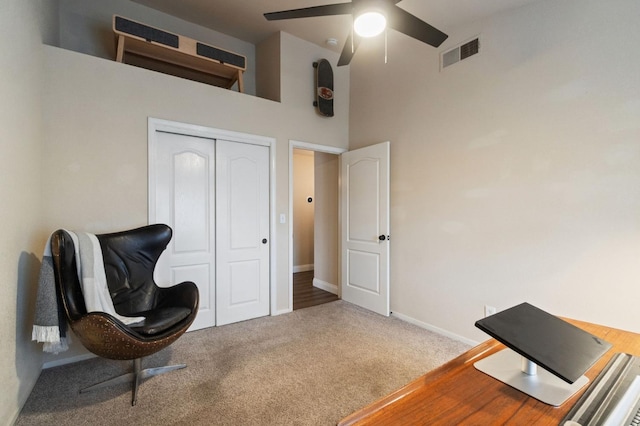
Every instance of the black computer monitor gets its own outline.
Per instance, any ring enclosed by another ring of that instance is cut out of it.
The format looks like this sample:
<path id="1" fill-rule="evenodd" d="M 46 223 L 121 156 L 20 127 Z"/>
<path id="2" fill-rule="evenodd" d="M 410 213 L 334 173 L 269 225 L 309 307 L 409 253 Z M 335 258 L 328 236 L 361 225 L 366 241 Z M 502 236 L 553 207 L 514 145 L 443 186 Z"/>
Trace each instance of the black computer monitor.
<path id="1" fill-rule="evenodd" d="M 478 361 L 473 365 L 479 370 L 548 404 L 559 406 L 590 381 L 583 375 L 593 364 L 611 348 L 611 344 L 526 302 L 475 322 L 476 326 L 509 348 Z M 541 366 L 544 370 L 540 370 L 535 367 Z"/>

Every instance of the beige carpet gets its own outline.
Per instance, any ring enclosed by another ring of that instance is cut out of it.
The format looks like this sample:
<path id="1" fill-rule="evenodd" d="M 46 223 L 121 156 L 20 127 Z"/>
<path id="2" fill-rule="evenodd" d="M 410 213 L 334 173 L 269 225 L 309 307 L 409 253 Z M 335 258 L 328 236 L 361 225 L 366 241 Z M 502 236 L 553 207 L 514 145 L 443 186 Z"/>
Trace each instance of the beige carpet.
<path id="1" fill-rule="evenodd" d="M 338 301 L 274 317 L 269 317 L 187 333 L 169 348 L 143 360 L 143 368 L 171 363 L 187 363 L 187 368 L 145 380 L 141 385 L 136 406 L 130 406 L 131 388 L 125 384 L 78 395 L 80 389 L 130 370 L 130 362 L 95 359 L 44 370 L 15 425 L 334 425 L 342 418 L 467 350 L 467 345 L 417 327 L 392 317 L 386 318 L 342 301 Z"/>

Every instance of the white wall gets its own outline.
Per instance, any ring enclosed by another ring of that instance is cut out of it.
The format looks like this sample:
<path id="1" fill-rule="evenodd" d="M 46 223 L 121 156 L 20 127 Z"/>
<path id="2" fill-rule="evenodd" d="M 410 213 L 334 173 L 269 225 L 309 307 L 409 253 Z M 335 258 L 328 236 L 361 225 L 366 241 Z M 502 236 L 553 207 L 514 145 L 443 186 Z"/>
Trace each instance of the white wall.
<path id="1" fill-rule="evenodd" d="M 59 47 L 95 56 L 113 60 L 116 54 L 116 42 L 112 27 L 112 16 L 116 14 L 157 28 L 194 39 L 247 57 L 247 68 L 243 77 L 245 94 L 256 95 L 256 74 L 255 45 L 174 17 L 128 0 L 58 0 L 60 4 L 59 12 L 60 20 L 60 40 Z"/>
<path id="2" fill-rule="evenodd" d="M 293 241 L 293 272 L 299 272 L 312 270 L 314 263 L 314 208 L 315 204 L 314 185 L 314 152 L 306 150 L 294 149 L 293 154 Z M 310 197 L 312 198 L 311 204 L 306 200 Z"/>
<path id="3" fill-rule="evenodd" d="M 291 139 L 298 141 L 346 148 L 348 132 L 343 140 L 336 140 L 333 134 L 322 135 L 322 128 L 336 126 L 347 129 L 349 125 L 349 104 L 350 100 L 349 73 L 349 67 L 337 67 L 338 54 L 309 43 L 303 40 L 285 33 L 281 33 L 281 64 L 280 68 L 281 90 L 281 102 L 287 106 L 289 114 L 286 119 L 291 128 L 293 134 Z M 313 106 L 316 91 L 313 83 L 315 71 L 312 63 L 322 58 L 328 59 L 332 66 L 334 77 L 334 117 L 327 117 L 319 115 Z M 308 120 L 309 115 L 313 115 L 316 128 L 320 133 L 306 131 L 305 125 Z M 346 145 L 340 145 L 343 141 Z"/>
<path id="4" fill-rule="evenodd" d="M 291 138 L 343 148 L 347 147 L 348 123 L 348 107 L 334 120 L 327 120 L 316 113 L 311 103 L 298 102 L 297 97 L 305 97 L 313 90 L 313 70 L 310 58 L 328 57 L 335 64 L 338 55 L 289 35 L 281 33 L 282 85 L 289 95 L 279 103 L 146 70 L 108 60 L 52 47 L 45 48 L 46 94 L 44 104 L 45 130 L 43 174 L 48 177 L 43 189 L 44 229 L 50 232 L 58 228 L 79 229 L 97 233 L 142 225 L 147 222 L 147 117 L 153 117 L 276 138 L 276 214 L 288 213 L 288 145 Z M 276 314 L 290 310 L 288 281 L 288 224 L 278 224 L 272 253 L 276 258 Z M 349 92 L 348 73 L 337 75 L 343 98 Z M 47 357 L 49 363 L 78 353 L 73 351 L 58 357 Z M 43 231 L 39 241 L 42 247 L 47 236 Z M 304 52 L 302 60 L 296 58 L 299 52 Z"/>
<path id="5" fill-rule="evenodd" d="M 41 199 L 41 166 L 40 145 L 42 138 L 41 104 L 43 91 L 41 43 L 55 41 L 55 1 L 44 2 L 32 0 L 8 0 L 0 5 L 0 28 L 2 51 L 0 58 L 0 156 L 0 222 L 3 226 L 3 234 L 0 240 L 0 343 L 0 379 L 3 389 L 0 399 L 0 419 L 3 424 L 13 423 L 39 375 L 41 366 L 41 355 L 38 345 L 31 342 L 31 325 L 33 321 L 36 282 L 43 245 L 37 234 L 41 228 L 40 219 L 43 215 Z"/>
<path id="6" fill-rule="evenodd" d="M 391 310 L 478 342 L 488 337 L 472 326 L 482 316 L 485 303 L 503 309 L 526 300 L 553 313 L 640 332 L 636 304 L 640 296 L 640 60 L 637 49 L 640 44 L 639 1 L 547 0 L 448 31 L 450 38 L 437 50 L 393 31 L 389 32 L 389 64 L 381 63 L 381 46 L 362 43 L 351 65 L 351 100 L 350 149 L 385 140 L 391 140 Z M 481 53 L 439 72 L 439 53 L 478 34 L 481 38 Z"/>

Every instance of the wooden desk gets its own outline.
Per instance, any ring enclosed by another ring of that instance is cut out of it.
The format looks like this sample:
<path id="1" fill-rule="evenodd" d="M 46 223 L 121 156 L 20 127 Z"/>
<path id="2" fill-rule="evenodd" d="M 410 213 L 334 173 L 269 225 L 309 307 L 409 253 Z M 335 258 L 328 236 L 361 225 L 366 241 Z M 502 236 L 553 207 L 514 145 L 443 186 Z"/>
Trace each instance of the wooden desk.
<path id="1" fill-rule="evenodd" d="M 426 374 L 387 396 L 352 414 L 341 421 L 338 426 L 355 425 L 493 425 L 501 424 L 514 425 L 558 425 L 587 387 L 585 387 L 560 407 L 552 407 L 536 400 L 490 377 L 474 368 L 473 363 L 505 347 L 495 340 L 491 339 L 475 347 L 444 365 Z M 613 348 L 604 355 L 586 374 L 591 384 L 594 378 L 604 367 L 610 358 L 617 352 L 624 352 L 640 356 L 640 334 L 574 320 L 567 321 L 613 344 Z"/>

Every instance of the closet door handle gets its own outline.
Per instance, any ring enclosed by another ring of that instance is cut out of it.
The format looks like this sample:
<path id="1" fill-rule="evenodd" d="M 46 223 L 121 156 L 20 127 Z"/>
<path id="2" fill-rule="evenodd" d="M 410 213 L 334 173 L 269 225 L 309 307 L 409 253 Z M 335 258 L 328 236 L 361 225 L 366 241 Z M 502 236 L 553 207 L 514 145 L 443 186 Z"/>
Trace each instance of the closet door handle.
<path id="1" fill-rule="evenodd" d="M 263 244 L 267 244 L 268 240 L 265 238 L 263 238 L 262 241 Z"/>

